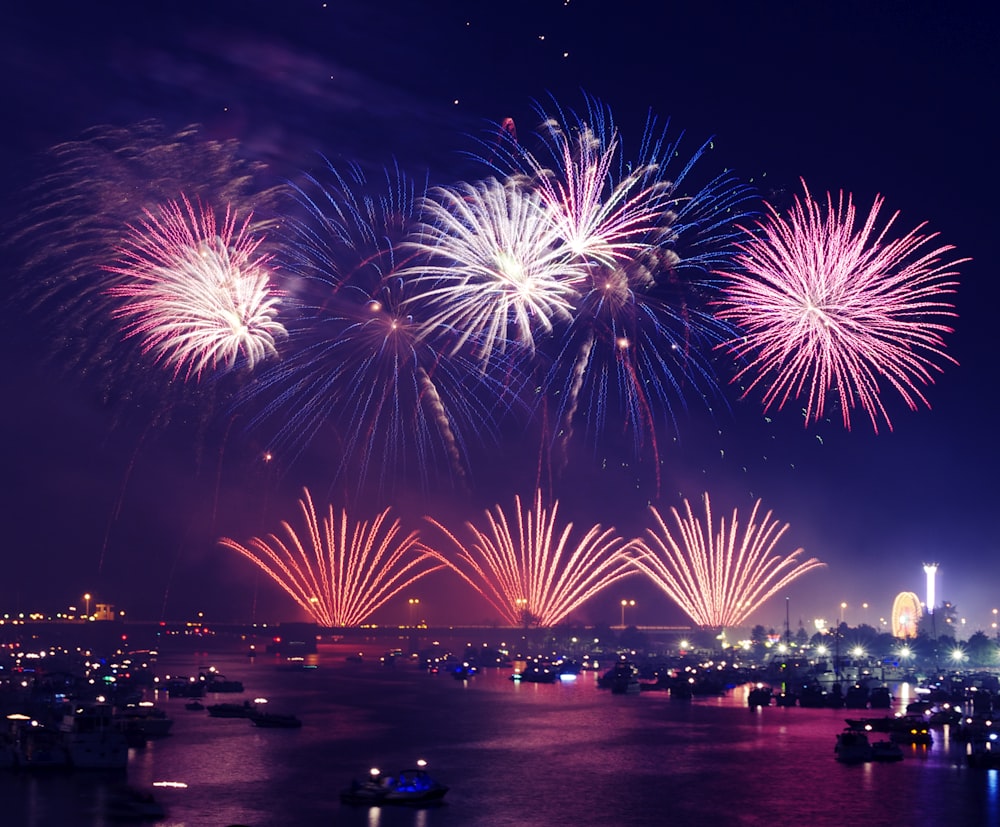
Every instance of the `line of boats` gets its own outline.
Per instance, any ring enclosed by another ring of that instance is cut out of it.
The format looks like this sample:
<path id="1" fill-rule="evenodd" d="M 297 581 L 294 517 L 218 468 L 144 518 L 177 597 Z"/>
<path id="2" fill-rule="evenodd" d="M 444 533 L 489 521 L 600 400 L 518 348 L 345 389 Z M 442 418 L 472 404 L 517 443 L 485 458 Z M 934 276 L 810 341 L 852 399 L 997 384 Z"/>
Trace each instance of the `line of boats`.
<path id="1" fill-rule="evenodd" d="M 174 721 L 150 702 L 131 703 L 120 708 L 100 700 L 91 703 L 64 703 L 51 706 L 46 716 L 34 717 L 21 713 L 9 713 L 5 719 L 6 726 L 0 736 L 0 768 L 29 769 L 71 768 L 124 770 L 127 766 L 129 747 L 144 746 L 149 739 L 169 735 Z"/>

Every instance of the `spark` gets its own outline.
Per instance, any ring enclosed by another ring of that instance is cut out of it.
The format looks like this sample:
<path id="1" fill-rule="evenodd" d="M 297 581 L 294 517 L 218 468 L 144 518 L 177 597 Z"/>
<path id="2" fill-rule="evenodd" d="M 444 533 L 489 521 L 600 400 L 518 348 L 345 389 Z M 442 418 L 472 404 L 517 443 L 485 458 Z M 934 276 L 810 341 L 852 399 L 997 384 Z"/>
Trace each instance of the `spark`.
<path id="1" fill-rule="evenodd" d="M 277 356 L 276 340 L 285 337 L 285 329 L 277 319 L 280 297 L 271 285 L 268 256 L 257 254 L 262 238 L 248 234 L 249 216 L 238 226 L 236 215 L 228 210 L 220 225 L 212 209 L 197 209 L 185 198 L 165 204 L 157 214 L 147 211 L 145 220 L 131 228 L 127 244 L 120 251 L 119 264 L 106 268 L 123 279 L 107 291 L 124 302 L 112 312 L 113 317 L 125 320 L 125 336 L 140 336 L 143 341 L 142 349 L 173 369 L 174 377 L 199 377 L 207 368 L 231 370 L 238 362 L 251 368 L 270 356 Z"/>
<path id="2" fill-rule="evenodd" d="M 712 267 L 728 261 L 751 191 L 725 172 L 700 185 L 694 183 L 694 167 L 710 149 L 710 141 L 699 146 L 685 163 L 677 165 L 683 133 L 673 138 L 650 112 L 635 158 L 625 157 L 623 139 L 608 106 L 587 95 L 584 115 L 563 110 L 557 103 L 535 106 L 541 117 L 542 150 L 535 153 L 509 138 L 493 151 L 492 166 L 528 180 L 538 190 L 560 236 L 586 274 L 570 323 L 563 328 L 545 381 L 545 404 L 557 396 L 555 444 L 564 466 L 576 423 L 582 423 L 596 440 L 611 423 L 632 433 L 635 456 L 651 453 L 653 468 L 660 469 L 660 455 L 656 435 L 661 426 L 677 431 L 677 413 L 686 408 L 689 396 L 707 400 L 719 391 L 707 356 L 730 332 L 705 306 L 704 295 L 715 289 L 708 276 Z"/>
<path id="3" fill-rule="evenodd" d="M 630 545 L 611 528 L 595 525 L 571 542 L 573 522 L 559 529 L 557 501 L 547 510 L 539 490 L 535 497 L 533 510 L 522 509 L 521 498 L 516 496 L 513 520 L 509 519 L 499 506 L 487 512 L 485 527 L 465 524 L 474 539 L 467 546 L 434 518 L 426 518 L 441 530 L 459 550 L 455 560 L 438 552 L 432 552 L 479 592 L 510 625 L 550 627 L 564 620 L 581 605 L 608 586 L 633 573 Z"/>
<path id="4" fill-rule="evenodd" d="M 293 189 L 301 213 L 287 222 L 284 270 L 297 278 L 292 304 L 297 310 L 283 361 L 261 374 L 240 402 L 256 409 L 250 427 L 272 430 L 269 439 L 292 462 L 329 427 L 342 447 L 334 461 L 335 477 L 354 480 L 359 488 L 370 483 L 382 491 L 394 488 L 416 475 L 425 489 L 441 469 L 461 488 L 468 475 L 470 434 L 488 442 L 495 417 L 504 411 L 506 391 L 493 376 L 479 373 L 475 364 L 461 354 L 447 355 L 448 346 L 406 302 L 411 286 L 398 275 L 400 247 L 413 221 L 418 202 L 417 184 L 397 169 L 386 170 L 384 183 L 370 182 L 359 168 L 341 171 L 331 165 Z"/>
<path id="5" fill-rule="evenodd" d="M 390 520 L 391 508 L 387 508 L 371 520 L 352 524 L 345 510 L 337 514 L 331 504 L 322 520 L 318 516 L 308 489 L 304 489 L 299 504 L 305 527 L 302 537 L 287 521 L 282 521 L 283 537 L 271 533 L 265 538 L 254 537 L 245 545 L 226 537 L 219 539 L 220 545 L 242 554 L 266 574 L 322 627 L 357 627 L 389 600 L 421 578 L 443 567 L 419 542 L 416 532 L 402 533 L 400 520 Z"/>
<path id="6" fill-rule="evenodd" d="M 893 429 L 882 392 L 894 388 L 911 410 L 929 404 L 921 388 L 932 384 L 942 362 L 957 364 L 945 351 L 944 335 L 953 332 L 947 320 L 957 315 L 949 297 L 957 291 L 956 266 L 968 260 L 949 258 L 950 246 L 929 247 L 938 234 L 923 234 L 924 223 L 897 239 L 889 234 L 899 213 L 894 213 L 879 231 L 877 225 L 884 198 L 877 196 L 861 228 L 855 229 L 856 210 L 851 196 L 827 194 L 825 207 L 813 200 L 803 181 L 804 197 L 797 197 L 787 217 L 768 204 L 768 219 L 757 224 L 760 232 L 740 243 L 733 270 L 727 271 L 718 317 L 736 324 L 740 331 L 726 346 L 743 365 L 733 381 L 750 380 L 743 397 L 760 385 L 765 411 L 805 398 L 805 425 L 821 420 L 829 396 L 839 401 L 844 426 L 850 430 L 852 409 L 859 408 L 867 414 L 876 433 L 880 422 Z"/>
<path id="7" fill-rule="evenodd" d="M 476 358 L 485 365 L 496 351 L 503 352 L 511 341 L 530 351 L 535 348 L 538 333 L 550 334 L 556 321 L 571 319 L 578 284 L 585 274 L 582 265 L 573 263 L 538 193 L 524 189 L 515 182 L 502 183 L 494 179 L 474 184 L 463 183 L 435 190 L 423 203 L 424 215 L 408 245 L 420 258 L 400 274 L 412 281 L 418 294 L 408 302 L 409 307 L 432 305 L 426 322 L 429 328 L 444 327 L 455 334 L 454 353 L 468 342 L 475 344 Z"/>
<path id="8" fill-rule="evenodd" d="M 634 563 L 699 626 L 713 628 L 739 626 L 774 594 L 808 571 L 826 565 L 816 559 L 800 560 L 802 547 L 783 557 L 773 553 L 789 525 L 780 526 L 769 511 L 757 522 L 761 501 L 757 500 L 745 525 L 741 525 L 735 508 L 728 524 L 723 518 L 716 529 L 713 523 L 709 495 L 704 496 L 705 523 L 694 515 L 690 503 L 684 499 L 684 517 L 674 508 L 669 509 L 676 523 L 676 533 L 669 528 L 658 510 L 649 506 L 657 527 L 647 529 L 645 537 L 637 541 L 640 551 Z"/>

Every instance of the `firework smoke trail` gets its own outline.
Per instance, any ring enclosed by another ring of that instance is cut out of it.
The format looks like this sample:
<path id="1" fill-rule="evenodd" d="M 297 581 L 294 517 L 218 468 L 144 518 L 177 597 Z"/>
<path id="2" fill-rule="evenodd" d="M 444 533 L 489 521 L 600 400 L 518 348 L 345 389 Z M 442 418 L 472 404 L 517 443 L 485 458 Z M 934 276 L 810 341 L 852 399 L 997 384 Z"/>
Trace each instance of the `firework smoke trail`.
<path id="1" fill-rule="evenodd" d="M 541 118 L 542 151 L 532 152 L 512 139 L 500 145 L 499 160 L 489 165 L 535 185 L 561 236 L 588 274 L 544 385 L 560 392 L 555 440 L 563 457 L 567 456 L 574 420 L 581 413 L 596 440 L 615 414 L 632 433 L 637 457 L 650 448 L 655 468 L 660 468 L 655 421 L 660 416 L 669 429 L 677 430 L 676 410 L 692 392 L 706 400 L 719 391 L 708 357 L 714 345 L 730 336 L 729 328 L 700 305 L 713 289 L 710 271 L 728 261 L 752 192 L 727 172 L 687 192 L 695 164 L 711 149 L 707 141 L 678 169 L 675 164 L 683 134 L 672 140 L 651 113 L 647 120 L 635 161 L 626 160 L 619 131 L 608 107 L 587 95 L 585 115 L 565 111 L 556 103 L 535 106 Z"/>
<path id="2" fill-rule="evenodd" d="M 415 531 L 403 536 L 399 519 L 390 521 L 391 509 L 387 508 L 370 521 L 351 523 L 345 510 L 336 515 L 332 504 L 322 519 L 318 516 L 307 488 L 299 504 L 306 529 L 301 537 L 287 521 L 281 522 L 284 538 L 271 534 L 265 538 L 253 537 L 246 546 L 229 538 L 221 538 L 218 543 L 245 556 L 276 583 L 322 627 L 347 627 L 360 625 L 389 600 L 421 578 L 445 566 L 421 546 Z"/>
<path id="3" fill-rule="evenodd" d="M 705 518 L 704 524 L 694 515 L 689 502 L 684 500 L 685 516 L 670 508 L 677 526 L 674 534 L 655 507 L 649 507 L 658 525 L 647 530 L 645 539 L 637 540 L 640 551 L 634 563 L 699 626 L 713 628 L 738 626 L 778 591 L 808 571 L 826 565 L 816 559 L 800 560 L 801 548 L 784 557 L 772 553 L 789 526 L 779 526 L 769 511 L 757 522 L 761 500 L 755 503 L 745 526 L 741 525 L 735 508 L 728 526 L 725 519 L 721 520 L 717 529 L 713 523 L 709 495 L 704 494 Z"/>
<path id="4" fill-rule="evenodd" d="M 418 203 L 417 188 L 398 169 L 386 171 L 385 186 L 372 188 L 357 167 L 342 173 L 331 166 L 294 189 L 300 214 L 288 218 L 289 238 L 282 271 L 293 275 L 289 289 L 297 313 L 283 361 L 258 376 L 239 402 L 254 407 L 251 428 L 276 428 L 268 445 L 287 467 L 309 444 L 315 445 L 324 428 L 333 428 L 342 435 L 343 449 L 334 460 L 337 479 L 355 481 L 359 489 L 371 485 L 382 491 L 402 485 L 413 475 L 426 490 L 439 473 L 448 474 L 453 482 L 464 486 L 468 473 L 468 436 L 490 439 L 495 418 L 502 411 L 507 390 L 462 355 L 447 356 L 447 346 L 406 304 L 409 285 L 397 275 L 400 244 L 408 232 Z"/>
<path id="5" fill-rule="evenodd" d="M 436 387 L 422 366 L 416 370 L 422 397 L 428 399 L 428 405 L 435 421 L 444 439 L 452 466 L 460 478 L 464 481 L 466 476 L 462 462 L 462 458 L 447 414 L 447 410 Z"/>
<path id="6" fill-rule="evenodd" d="M 75 377 L 86 376 L 91 384 L 95 382 L 115 417 L 141 407 L 144 420 L 164 425 L 181 405 L 205 410 L 205 387 L 171 382 L 169 375 L 149 370 L 137 338 L 123 341 L 117 334 L 120 324 L 110 316 L 118 301 L 107 291 L 121 279 L 105 269 L 121 242 L 123 228 L 145 212 L 184 195 L 204 203 L 229 205 L 234 214 L 257 216 L 247 232 L 259 234 L 270 226 L 281 187 L 267 187 L 265 165 L 248 160 L 235 140 L 221 142 L 207 138 L 196 124 L 173 132 L 153 120 L 125 127 L 95 126 L 76 140 L 57 145 L 40 158 L 40 176 L 24 196 L 25 208 L 6 239 L 8 255 L 18 258 L 18 271 L 24 275 L 19 296 L 51 324 L 52 355 L 61 369 Z"/>
<path id="7" fill-rule="evenodd" d="M 494 180 L 435 189 L 423 202 L 423 216 L 407 245 L 417 259 L 399 275 L 410 280 L 416 293 L 407 305 L 429 309 L 426 321 L 428 330 L 443 328 L 456 333 L 452 353 L 458 352 L 467 342 L 473 342 L 484 369 L 496 350 L 502 353 L 510 341 L 532 352 L 537 332 L 550 334 L 557 319 L 570 320 L 578 286 L 587 274 L 581 264 L 573 262 L 539 194 L 525 189 L 516 182 L 503 183 Z"/>
<path id="8" fill-rule="evenodd" d="M 922 235 L 923 224 L 896 240 L 889 236 L 898 211 L 878 231 L 876 227 L 884 199 L 878 195 L 861 229 L 855 230 L 856 211 L 851 196 L 841 193 L 836 202 L 828 192 L 825 207 L 813 200 L 803 181 L 804 197 L 797 197 L 787 218 L 768 205 L 769 217 L 758 225 L 759 233 L 742 242 L 732 269 L 719 274 L 726 278 L 718 316 L 735 324 L 741 333 L 726 346 L 744 364 L 733 381 L 750 380 L 743 397 L 759 385 L 763 388 L 764 409 L 781 408 L 790 400 L 805 399 L 805 425 L 822 418 L 828 394 L 834 393 L 841 407 L 844 426 L 850 430 L 852 409 L 860 407 L 868 416 L 876 433 L 881 421 L 893 428 L 881 395 L 884 388 L 893 387 L 912 411 L 921 403 L 930 407 L 920 387 L 933 384 L 933 374 L 942 370 L 938 362 L 956 363 L 945 351 L 944 335 L 953 331 L 946 321 L 957 315 L 949 297 L 957 290 L 956 267 L 969 259 L 950 259 L 951 246 L 929 247 L 936 234 Z"/>
<path id="9" fill-rule="evenodd" d="M 105 268 L 123 279 L 107 292 L 124 302 L 111 313 L 114 318 L 126 320 L 124 335 L 141 337 L 143 353 L 152 353 L 156 361 L 173 367 L 173 377 L 199 378 L 206 369 L 231 371 L 238 363 L 250 369 L 269 356 L 277 356 L 276 341 L 286 335 L 277 317 L 280 298 L 270 284 L 269 257 L 256 253 L 262 240 L 247 233 L 250 216 L 238 227 L 236 215 L 228 211 L 220 225 L 213 211 L 200 205 L 198 211 L 185 197 L 179 202 L 168 202 L 156 214 L 147 211 L 146 220 L 131 228 L 128 244 L 120 249 L 118 265 Z"/>
<path id="10" fill-rule="evenodd" d="M 614 529 L 593 525 L 580 539 L 570 543 L 573 524 L 568 522 L 557 536 L 558 501 L 549 510 L 544 506 L 542 492 L 537 491 L 533 511 L 523 510 L 520 497 L 515 497 L 514 528 L 500 507 L 486 513 L 486 528 L 466 524 L 474 539 L 466 546 L 442 524 L 431 518 L 426 518 L 444 533 L 459 550 L 456 561 L 438 552 L 430 552 L 455 571 L 487 600 L 510 625 L 550 627 L 564 620 L 585 602 L 611 584 L 634 573 L 630 544 L 617 535 Z"/>

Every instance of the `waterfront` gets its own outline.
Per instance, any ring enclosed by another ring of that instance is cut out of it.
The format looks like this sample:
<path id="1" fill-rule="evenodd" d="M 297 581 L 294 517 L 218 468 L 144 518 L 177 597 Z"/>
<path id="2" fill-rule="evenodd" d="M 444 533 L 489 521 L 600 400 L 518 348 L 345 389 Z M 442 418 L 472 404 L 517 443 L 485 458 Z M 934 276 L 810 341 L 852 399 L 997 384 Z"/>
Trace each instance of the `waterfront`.
<path id="1" fill-rule="evenodd" d="M 947 730 L 937 730 L 930 749 L 909 747 L 901 764 L 843 766 L 834 761 L 832 745 L 848 714 L 844 709 L 746 708 L 746 686 L 718 696 L 678 702 L 662 691 L 620 696 L 597 688 L 594 672 L 570 683 L 519 685 L 509 680 L 510 668 L 488 668 L 466 682 L 408 667 L 379 666 L 377 649 L 366 649 L 361 663 L 346 660 L 344 647 L 322 647 L 315 672 L 280 671 L 273 656 L 247 657 L 244 652 L 161 655 L 156 674 L 193 674 L 209 664 L 246 685 L 243 695 L 207 696 L 206 703 L 267 697 L 274 712 L 294 712 L 304 723 L 296 730 L 257 729 L 244 719 L 216 719 L 185 708 L 186 698 L 155 698 L 174 720 L 173 734 L 130 752 L 127 781 L 144 789 L 159 781 L 185 782 L 186 788 L 156 788 L 156 797 L 168 807 L 167 818 L 152 823 L 172 827 L 320 825 L 412 825 L 629 824 L 831 825 L 857 821 L 869 825 L 976 825 L 1000 823 L 998 773 L 965 767 L 962 745 L 950 741 Z M 113 824 L 105 806 L 120 778 L 82 771 L 44 774 L 0 772 L 0 791 L 5 809 L 3 823 L 31 827 L 95 827 Z M 430 809 L 358 809 L 340 804 L 338 792 L 373 763 L 391 773 L 421 757 L 429 761 L 431 772 L 451 787 L 444 806 Z"/>

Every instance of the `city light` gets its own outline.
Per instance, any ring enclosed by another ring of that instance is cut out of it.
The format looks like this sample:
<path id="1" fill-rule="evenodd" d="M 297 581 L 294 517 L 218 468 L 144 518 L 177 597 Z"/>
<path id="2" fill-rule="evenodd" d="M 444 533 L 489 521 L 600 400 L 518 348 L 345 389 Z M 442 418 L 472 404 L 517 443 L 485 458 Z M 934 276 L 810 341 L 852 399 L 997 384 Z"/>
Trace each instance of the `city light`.
<path id="1" fill-rule="evenodd" d="M 620 603 L 621 607 L 621 624 L 620 624 L 623 629 L 625 628 L 625 611 L 626 607 L 635 607 L 636 603 L 635 599 L 622 599 Z"/>

